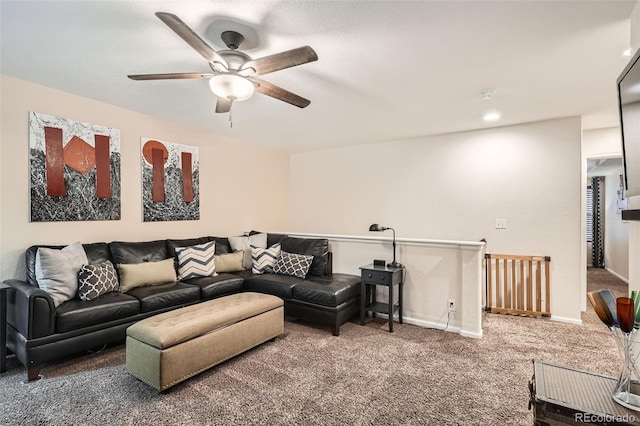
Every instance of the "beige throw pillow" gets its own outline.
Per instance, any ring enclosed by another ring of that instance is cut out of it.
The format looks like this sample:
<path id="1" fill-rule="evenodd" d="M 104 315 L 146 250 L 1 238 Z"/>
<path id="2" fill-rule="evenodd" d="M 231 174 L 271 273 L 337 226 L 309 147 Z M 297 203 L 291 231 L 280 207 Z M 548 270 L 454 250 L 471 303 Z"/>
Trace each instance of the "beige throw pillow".
<path id="1" fill-rule="evenodd" d="M 237 272 L 243 270 L 244 251 L 239 251 L 233 253 L 217 255 L 214 255 L 215 268 L 218 273 L 227 272 Z"/>
<path id="2" fill-rule="evenodd" d="M 160 261 L 154 262 L 147 262 L 135 264 L 118 264 L 119 277 L 120 281 L 120 292 L 126 292 L 136 287 L 149 286 L 163 284 L 177 281 L 176 274 L 174 267 L 174 259 L 171 258 Z"/>

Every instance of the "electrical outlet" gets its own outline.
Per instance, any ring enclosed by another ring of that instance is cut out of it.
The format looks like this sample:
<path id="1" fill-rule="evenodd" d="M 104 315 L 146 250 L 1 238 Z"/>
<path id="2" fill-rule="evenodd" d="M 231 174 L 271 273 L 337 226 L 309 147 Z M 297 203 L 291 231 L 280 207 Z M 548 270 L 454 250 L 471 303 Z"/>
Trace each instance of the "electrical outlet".
<path id="1" fill-rule="evenodd" d="M 507 227 L 506 219 L 496 219 L 495 224 L 495 228 L 498 229 L 506 229 Z"/>
<path id="2" fill-rule="evenodd" d="M 455 312 L 456 310 L 456 303 L 455 299 L 449 299 L 448 302 L 448 310 L 451 312 Z"/>

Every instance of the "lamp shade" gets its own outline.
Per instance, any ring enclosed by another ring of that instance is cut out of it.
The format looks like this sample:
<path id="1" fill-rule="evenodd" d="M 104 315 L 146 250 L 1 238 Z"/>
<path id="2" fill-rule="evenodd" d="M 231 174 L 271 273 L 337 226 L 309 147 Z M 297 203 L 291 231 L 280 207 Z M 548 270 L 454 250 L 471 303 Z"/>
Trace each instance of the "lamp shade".
<path id="1" fill-rule="evenodd" d="M 386 227 L 380 225 L 376 223 L 370 225 L 369 230 L 371 232 L 379 232 L 388 230 L 392 230 L 393 234 L 393 260 L 391 263 L 387 264 L 387 266 L 394 267 L 403 267 L 401 264 L 396 261 L 396 241 L 395 230 L 394 228 Z"/>
<path id="2" fill-rule="evenodd" d="M 221 98 L 237 101 L 246 100 L 252 96 L 255 88 L 252 82 L 240 76 L 233 74 L 221 74 L 213 76 L 209 81 L 210 88 L 215 95 Z"/>

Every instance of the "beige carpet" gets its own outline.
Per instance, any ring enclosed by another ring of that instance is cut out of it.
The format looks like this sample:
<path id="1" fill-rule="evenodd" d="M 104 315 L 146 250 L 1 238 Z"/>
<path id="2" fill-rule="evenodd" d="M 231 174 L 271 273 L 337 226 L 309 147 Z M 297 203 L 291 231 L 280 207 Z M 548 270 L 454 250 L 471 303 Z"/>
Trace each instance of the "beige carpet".
<path id="1" fill-rule="evenodd" d="M 386 332 L 386 324 L 379 320 L 370 321 L 363 327 L 354 322 L 343 325 L 340 337 L 333 337 L 328 329 L 313 327 L 306 323 L 286 322 L 284 335 L 274 342 L 265 344 L 176 386 L 165 394 L 160 394 L 126 373 L 124 346 L 111 347 L 100 353 L 82 356 L 43 368 L 45 379 L 28 385 L 21 384 L 26 371 L 13 360 L 9 361 L 10 370 L 0 377 L 0 425 L 44 424 L 49 425 L 87 424 L 96 425 L 229 425 L 233 424 L 288 425 L 358 425 L 381 424 L 414 425 L 494 424 L 531 425 L 534 419 L 527 407 L 529 397 L 527 384 L 533 372 L 531 359 L 537 359 L 615 376 L 618 365 L 617 351 L 608 330 L 589 307 L 580 326 L 540 319 L 489 314 L 484 319 L 484 336 L 481 340 L 464 338 L 452 333 L 396 324 L 393 333 Z M 626 285 L 601 269 L 588 271 L 589 288 L 610 288 L 619 295 L 626 295 Z"/>

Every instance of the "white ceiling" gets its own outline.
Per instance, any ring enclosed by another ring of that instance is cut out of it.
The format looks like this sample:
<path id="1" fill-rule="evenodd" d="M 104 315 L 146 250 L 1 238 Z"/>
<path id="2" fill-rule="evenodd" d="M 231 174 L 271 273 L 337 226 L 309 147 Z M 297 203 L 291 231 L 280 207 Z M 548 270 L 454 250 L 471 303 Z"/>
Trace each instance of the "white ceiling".
<path id="1" fill-rule="evenodd" d="M 617 126 L 615 80 L 629 59 L 620 54 L 629 47 L 629 18 L 637 0 L 623 1 L 328 1 L 14 1 L 0 0 L 0 71 L 4 74 L 118 106 L 292 152 L 431 135 L 577 115 L 584 116 L 583 128 Z M 130 74 L 210 71 L 207 62 L 154 15 L 156 11 L 174 12 L 217 50 L 225 49 L 218 35 L 225 29 L 240 29 L 249 40 L 239 48 L 255 58 L 306 45 L 312 46 L 319 56 L 319 61 L 265 75 L 264 79 L 312 100 L 310 106 L 302 110 L 258 93 L 233 107 L 233 128 L 229 127 L 228 114 L 214 114 L 215 99 L 204 80 L 131 81 L 125 75 Z M 503 118 L 496 124 L 483 123 L 482 116 L 489 109 L 500 110 Z M 479 92 L 489 88 L 497 92 L 491 100 L 482 100 Z"/>

